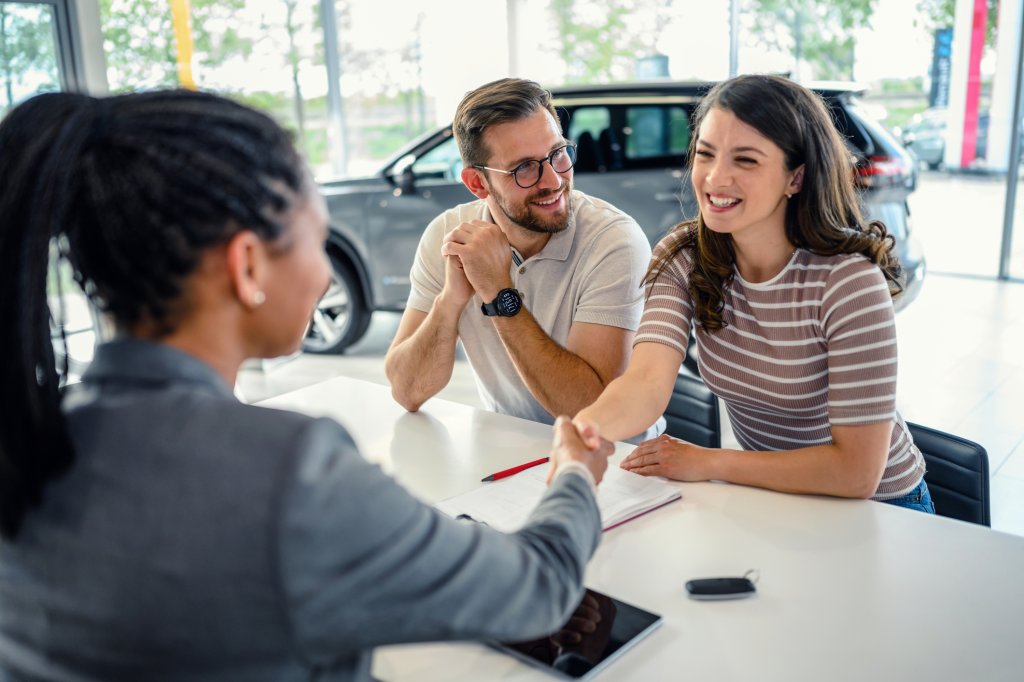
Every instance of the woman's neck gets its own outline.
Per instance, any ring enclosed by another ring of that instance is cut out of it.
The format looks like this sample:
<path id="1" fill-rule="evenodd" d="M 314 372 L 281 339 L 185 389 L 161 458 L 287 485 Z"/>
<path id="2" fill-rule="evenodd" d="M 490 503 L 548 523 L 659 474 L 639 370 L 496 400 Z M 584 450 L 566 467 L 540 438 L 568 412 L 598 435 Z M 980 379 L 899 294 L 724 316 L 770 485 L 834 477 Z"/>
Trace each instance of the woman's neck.
<path id="1" fill-rule="evenodd" d="M 744 236 L 738 237 L 733 234 L 733 245 L 736 258 L 736 267 L 741 277 L 747 282 L 756 283 L 768 281 L 780 273 L 791 260 L 796 248 L 786 237 L 783 230 L 770 235 Z"/>

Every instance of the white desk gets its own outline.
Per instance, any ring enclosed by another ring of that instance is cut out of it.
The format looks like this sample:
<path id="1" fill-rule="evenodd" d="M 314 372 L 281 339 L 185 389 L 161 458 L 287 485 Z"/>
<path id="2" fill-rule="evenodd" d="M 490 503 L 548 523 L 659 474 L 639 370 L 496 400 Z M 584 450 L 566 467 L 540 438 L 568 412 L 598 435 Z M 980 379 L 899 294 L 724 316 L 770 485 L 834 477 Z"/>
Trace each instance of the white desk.
<path id="1" fill-rule="evenodd" d="M 664 625 L 600 675 L 602 680 L 1024 680 L 1024 539 L 968 524 L 870 502 L 788 495 L 727 484 L 679 484 L 684 499 L 606 533 L 587 573 L 587 585 L 663 615 Z M 364 455 L 382 466 L 422 499 L 432 503 L 477 486 L 484 475 L 549 453 L 551 427 L 433 399 L 417 414 L 406 413 L 382 386 L 341 377 L 267 401 L 262 404 L 336 418 L 351 432 Z M 393 646 L 377 650 L 373 674 L 383 680 L 550 681 L 551 677 L 476 643 Z M 761 571 L 756 597 L 730 602 L 697 602 L 687 598 L 683 585 L 689 578 L 741 574 L 751 567 Z M 619 444 L 613 464 L 628 452 L 631 446 Z"/>

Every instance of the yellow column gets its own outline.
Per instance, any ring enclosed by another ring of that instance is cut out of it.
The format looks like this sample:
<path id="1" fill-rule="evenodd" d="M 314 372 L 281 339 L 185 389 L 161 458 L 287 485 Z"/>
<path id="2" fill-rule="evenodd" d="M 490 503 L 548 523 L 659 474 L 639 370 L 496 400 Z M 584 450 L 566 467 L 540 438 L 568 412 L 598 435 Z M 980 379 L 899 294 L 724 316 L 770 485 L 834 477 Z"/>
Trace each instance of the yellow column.
<path id="1" fill-rule="evenodd" d="M 192 73 L 192 63 L 193 45 L 190 22 L 190 0 L 170 0 L 177 53 L 177 67 L 179 84 L 184 88 L 192 90 L 197 90 Z"/>

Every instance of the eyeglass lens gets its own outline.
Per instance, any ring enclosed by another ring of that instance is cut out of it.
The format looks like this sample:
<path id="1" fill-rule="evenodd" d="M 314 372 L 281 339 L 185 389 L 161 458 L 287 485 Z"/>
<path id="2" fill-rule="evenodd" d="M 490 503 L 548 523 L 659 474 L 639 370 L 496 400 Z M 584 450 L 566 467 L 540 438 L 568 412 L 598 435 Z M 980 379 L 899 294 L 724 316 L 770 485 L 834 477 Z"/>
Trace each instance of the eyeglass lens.
<path id="1" fill-rule="evenodd" d="M 538 183 L 542 174 L 543 161 L 532 160 L 522 164 L 513 171 L 514 178 L 519 186 L 523 188 L 528 188 Z M 553 170 L 558 173 L 565 173 L 572 168 L 576 160 L 576 148 L 570 144 L 553 151 L 545 160 L 549 162 Z"/>

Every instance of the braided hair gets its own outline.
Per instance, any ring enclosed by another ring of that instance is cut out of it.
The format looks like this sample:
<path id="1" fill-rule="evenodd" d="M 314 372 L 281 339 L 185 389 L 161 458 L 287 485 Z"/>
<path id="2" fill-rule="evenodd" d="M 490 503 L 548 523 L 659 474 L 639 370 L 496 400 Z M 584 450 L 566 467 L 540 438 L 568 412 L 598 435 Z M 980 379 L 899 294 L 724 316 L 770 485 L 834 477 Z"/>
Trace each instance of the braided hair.
<path id="1" fill-rule="evenodd" d="M 68 367 L 56 368 L 46 287 L 51 245 L 71 264 L 75 279 L 92 301 L 124 331 L 144 321 L 161 334 L 171 333 L 180 317 L 184 281 L 195 269 L 205 249 L 224 243 L 240 230 L 250 230 L 270 243 L 285 234 L 281 217 L 300 197 L 308 176 L 287 134 L 271 118 L 221 96 L 173 89 L 99 99 L 69 92 L 38 95 L 15 108 L 0 124 L 0 332 L 0 474 L 0 536 L 13 539 L 27 510 L 40 502 L 45 484 L 71 467 L 74 454 L 60 406 L 60 386 Z"/>

